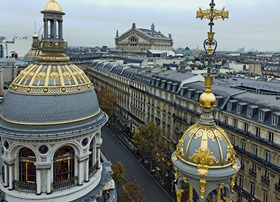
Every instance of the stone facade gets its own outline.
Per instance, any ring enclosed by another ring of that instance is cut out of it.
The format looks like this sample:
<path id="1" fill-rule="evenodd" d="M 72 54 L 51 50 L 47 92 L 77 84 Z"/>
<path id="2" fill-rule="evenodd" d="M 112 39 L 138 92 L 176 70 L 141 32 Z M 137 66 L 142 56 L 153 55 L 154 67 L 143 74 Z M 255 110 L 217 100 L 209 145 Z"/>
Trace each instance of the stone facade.
<path id="1" fill-rule="evenodd" d="M 164 50 L 168 51 L 172 49 L 173 43 L 173 41 L 171 36 L 169 33 L 169 37 L 165 37 L 162 33 L 155 31 L 155 28 L 153 24 L 151 28 L 151 29 L 136 28 L 136 26 L 134 22 L 131 29 L 119 36 L 117 31 L 117 33 L 115 39 L 116 48 L 127 52 L 138 52 L 148 50 Z"/>

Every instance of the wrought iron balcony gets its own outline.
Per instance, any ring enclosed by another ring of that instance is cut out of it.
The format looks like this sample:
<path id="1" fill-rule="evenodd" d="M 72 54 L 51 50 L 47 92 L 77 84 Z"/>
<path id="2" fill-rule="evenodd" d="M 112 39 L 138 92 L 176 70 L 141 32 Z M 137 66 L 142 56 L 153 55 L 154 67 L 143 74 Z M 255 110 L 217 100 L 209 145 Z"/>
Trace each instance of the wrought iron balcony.
<path id="1" fill-rule="evenodd" d="M 13 182 L 13 186 L 15 190 L 22 192 L 31 193 L 36 193 L 36 183 L 27 182 L 14 180 Z"/>
<path id="2" fill-rule="evenodd" d="M 234 188 L 234 190 L 241 194 L 242 195 L 246 198 L 250 200 L 249 201 L 259 202 L 263 202 L 262 201 L 256 198 L 244 189 L 237 185 L 235 185 Z"/>
<path id="3" fill-rule="evenodd" d="M 77 175 L 76 177 L 74 177 L 68 180 L 57 181 L 53 183 L 53 191 L 61 191 L 67 189 L 69 189 L 77 185 L 78 179 Z"/>
<path id="4" fill-rule="evenodd" d="M 280 194 L 280 183 L 276 183 L 275 186 L 275 190 L 279 192 Z"/>
<path id="5" fill-rule="evenodd" d="M 254 177 L 256 177 L 256 170 L 250 169 L 249 170 L 249 174 Z"/>
<path id="6" fill-rule="evenodd" d="M 261 176 L 261 182 L 262 182 L 267 185 L 269 186 L 270 182 L 270 179 L 264 176 Z"/>

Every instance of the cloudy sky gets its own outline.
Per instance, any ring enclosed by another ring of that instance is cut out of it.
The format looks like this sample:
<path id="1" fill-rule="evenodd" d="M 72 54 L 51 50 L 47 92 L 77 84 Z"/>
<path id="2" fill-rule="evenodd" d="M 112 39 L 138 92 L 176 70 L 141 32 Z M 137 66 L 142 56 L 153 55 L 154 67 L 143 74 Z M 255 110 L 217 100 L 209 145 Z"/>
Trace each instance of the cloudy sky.
<path id="1" fill-rule="evenodd" d="M 171 32 L 174 42 L 174 48 L 183 47 L 188 47 L 192 48 L 201 47 L 209 29 L 207 20 L 195 19 L 196 11 L 200 7 L 204 9 L 208 8 L 210 0 L 57 0 L 66 14 L 64 17 L 64 38 L 73 46 L 99 46 L 106 45 L 110 47 L 115 47 L 114 40 L 117 29 L 120 35 L 131 28 L 133 21 L 137 28 L 150 28 L 154 22 L 156 31 L 160 31 L 167 36 Z M 280 0 L 270 0 L 266 1 L 256 0 L 215 0 L 217 10 L 224 8 L 230 11 L 230 15 L 229 19 L 216 21 L 214 29 L 218 43 L 218 48 L 222 50 L 236 50 L 244 46 L 246 50 L 253 50 L 271 51 L 280 50 L 280 11 Z M 49 0 L 2 0 L 0 8 L 0 35 L 10 39 L 15 35 L 20 36 L 26 36 L 34 34 L 34 22 L 36 21 L 37 33 L 43 24 L 41 12 Z"/>

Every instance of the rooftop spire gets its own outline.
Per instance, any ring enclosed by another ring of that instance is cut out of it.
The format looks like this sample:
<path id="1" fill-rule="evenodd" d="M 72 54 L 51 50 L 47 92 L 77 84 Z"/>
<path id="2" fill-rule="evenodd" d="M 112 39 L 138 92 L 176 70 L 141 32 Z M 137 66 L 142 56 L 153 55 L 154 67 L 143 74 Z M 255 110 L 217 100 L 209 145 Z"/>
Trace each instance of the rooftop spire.
<path id="1" fill-rule="evenodd" d="M 188 194 L 188 201 L 194 201 L 205 202 L 212 193 L 216 193 L 216 201 L 231 201 L 234 195 L 233 191 L 235 176 L 240 167 L 240 161 L 236 158 L 234 149 L 226 133 L 223 129 L 216 125 L 212 112 L 216 101 L 216 97 L 211 90 L 213 79 L 211 72 L 212 64 L 220 60 L 219 54 L 216 54 L 217 42 L 214 38 L 214 34 L 213 30 L 214 20 L 228 18 L 228 11 L 215 9 L 214 0 L 211 0 L 210 9 L 202 10 L 201 7 L 197 13 L 197 18 L 203 19 L 205 18 L 209 20 L 210 31 L 208 33 L 208 38 L 203 42 L 204 50 L 200 55 L 200 59 L 206 67 L 206 60 L 207 62 L 207 74 L 205 77 L 205 90 L 201 95 L 199 100 L 202 111 L 199 121 L 188 128 L 179 141 L 176 150 L 172 155 L 172 161 L 176 169 L 176 186 L 177 202 L 181 202 L 182 194 L 187 188 L 186 194 Z M 221 194 L 222 190 L 224 191 L 223 195 Z"/>
<path id="2" fill-rule="evenodd" d="M 225 7 L 221 10 L 219 10 L 215 9 L 215 5 L 214 0 L 211 0 L 211 3 L 209 4 L 210 8 L 205 10 L 199 9 L 196 14 L 196 18 L 204 19 L 208 19 L 209 21 L 210 30 L 208 33 L 208 37 L 204 42 L 203 44 L 205 51 L 200 54 L 200 60 L 201 60 L 205 63 L 206 59 L 208 63 L 207 68 L 207 76 L 205 76 L 205 85 L 206 89 L 202 95 L 200 97 L 200 104 L 202 108 L 210 109 L 214 106 L 216 99 L 214 95 L 211 91 L 211 88 L 213 79 L 211 75 L 212 62 L 216 62 L 220 60 L 220 57 L 215 53 L 217 46 L 217 42 L 214 38 L 214 36 L 215 32 L 213 32 L 214 20 L 228 18 L 229 15 L 229 11 L 225 11 Z"/>

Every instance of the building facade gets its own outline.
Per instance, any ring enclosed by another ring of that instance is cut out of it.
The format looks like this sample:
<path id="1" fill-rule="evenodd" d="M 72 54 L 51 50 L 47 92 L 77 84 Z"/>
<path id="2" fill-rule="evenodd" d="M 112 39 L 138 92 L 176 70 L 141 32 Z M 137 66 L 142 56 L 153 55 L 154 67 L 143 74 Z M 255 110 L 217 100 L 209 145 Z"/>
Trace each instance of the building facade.
<path id="1" fill-rule="evenodd" d="M 215 122 L 226 131 L 233 147 L 237 152 L 237 156 L 241 163 L 241 167 L 240 171 L 237 175 L 235 188 L 236 196 L 236 201 L 240 202 L 259 201 L 268 202 L 273 201 L 280 202 L 280 157 L 279 153 L 280 149 L 280 127 L 279 123 L 280 109 L 280 101 L 276 95 L 280 94 L 279 90 L 279 84 L 261 81 L 255 82 L 249 79 L 235 78 L 229 78 L 227 79 L 215 79 L 212 88 L 216 96 L 216 104 L 213 110 Z M 188 127 L 198 121 L 201 113 L 199 101 L 199 96 L 204 91 L 203 76 L 189 73 L 170 70 L 154 74 L 150 72 L 143 72 L 139 69 L 102 61 L 104 62 L 94 62 L 92 66 L 87 69 L 88 76 L 93 81 L 97 91 L 104 86 L 116 94 L 118 98 L 117 110 L 119 114 L 132 131 L 136 131 L 139 125 L 152 121 L 161 129 L 162 136 L 169 147 L 169 152 L 174 151 L 177 143 Z"/>
<path id="2" fill-rule="evenodd" d="M 161 50 L 168 51 L 172 50 L 173 42 L 171 35 L 170 33 L 168 38 L 161 33 L 156 31 L 155 32 L 155 28 L 154 23 L 151 27 L 151 29 L 137 28 L 135 24 L 136 23 L 133 23 L 132 28 L 120 35 L 118 34 L 118 30 L 115 39 L 116 48 L 122 50 L 126 52 L 134 52 L 132 53 L 148 50 Z"/>

